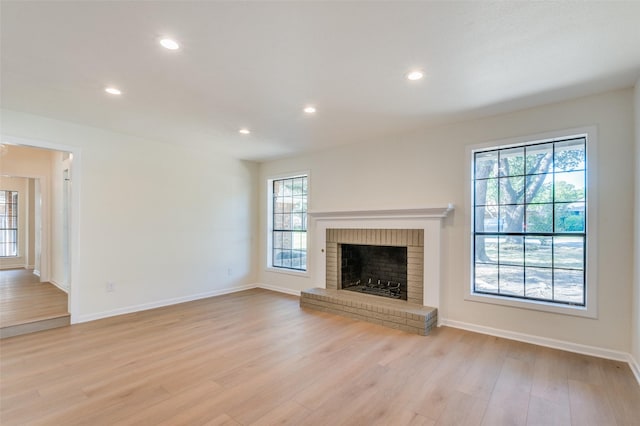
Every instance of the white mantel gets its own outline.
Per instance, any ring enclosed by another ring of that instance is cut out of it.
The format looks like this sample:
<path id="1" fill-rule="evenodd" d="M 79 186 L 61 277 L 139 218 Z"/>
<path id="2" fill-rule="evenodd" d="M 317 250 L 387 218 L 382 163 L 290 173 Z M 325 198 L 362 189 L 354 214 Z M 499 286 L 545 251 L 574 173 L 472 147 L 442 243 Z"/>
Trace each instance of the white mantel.
<path id="1" fill-rule="evenodd" d="M 443 218 L 447 216 L 449 212 L 454 210 L 453 204 L 449 204 L 444 207 L 411 208 L 403 209 L 392 209 L 348 211 L 308 211 L 308 216 L 318 220 L 343 219 L 351 219 L 355 220 L 370 219 L 383 219 L 387 218 L 394 219 L 403 219 L 408 218 L 413 219 L 426 218 L 424 219 L 439 218 Z"/>
<path id="2" fill-rule="evenodd" d="M 452 203 L 442 206 L 419 208 L 367 210 L 359 211 L 309 211 L 310 224 L 309 228 L 314 230 L 310 243 L 311 251 L 309 258 L 317 265 L 314 285 L 326 289 L 326 260 L 325 253 L 327 229 L 424 229 L 424 306 L 440 308 L 441 283 L 440 279 L 441 259 L 441 236 L 442 220 L 455 209 Z"/>

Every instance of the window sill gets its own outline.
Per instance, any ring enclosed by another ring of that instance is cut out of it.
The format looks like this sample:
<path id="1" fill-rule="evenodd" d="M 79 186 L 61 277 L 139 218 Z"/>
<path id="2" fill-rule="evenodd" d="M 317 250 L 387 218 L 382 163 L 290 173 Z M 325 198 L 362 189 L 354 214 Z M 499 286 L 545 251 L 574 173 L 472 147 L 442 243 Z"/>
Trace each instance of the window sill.
<path id="1" fill-rule="evenodd" d="M 578 306 L 560 305 L 538 301 L 520 300 L 504 297 L 483 294 L 471 293 L 465 296 L 465 300 L 470 301 L 505 306 L 536 311 L 588 318 L 597 319 L 597 312 L 593 309 L 589 309 L 586 307 Z"/>
<path id="2" fill-rule="evenodd" d="M 276 273 L 295 276 L 303 278 L 308 278 L 311 276 L 310 275 L 307 269 L 307 271 L 300 271 L 283 268 L 271 267 L 267 267 L 265 270 L 270 273 Z"/>

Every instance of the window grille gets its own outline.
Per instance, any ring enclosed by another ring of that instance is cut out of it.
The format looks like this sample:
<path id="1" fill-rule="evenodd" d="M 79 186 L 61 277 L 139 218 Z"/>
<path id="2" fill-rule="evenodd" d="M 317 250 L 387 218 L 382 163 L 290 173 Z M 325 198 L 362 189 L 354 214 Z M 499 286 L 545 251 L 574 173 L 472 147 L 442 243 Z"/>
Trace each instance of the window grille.
<path id="1" fill-rule="evenodd" d="M 18 191 L 0 190 L 0 257 L 18 257 Z"/>
<path id="2" fill-rule="evenodd" d="M 273 180 L 272 215 L 272 249 L 271 266 L 295 270 L 306 271 L 307 267 L 307 201 L 308 179 L 307 175 Z"/>
<path id="3" fill-rule="evenodd" d="M 473 293 L 539 301 L 566 305 L 585 306 L 587 220 L 586 137 L 565 139 L 481 150 L 473 152 Z"/>

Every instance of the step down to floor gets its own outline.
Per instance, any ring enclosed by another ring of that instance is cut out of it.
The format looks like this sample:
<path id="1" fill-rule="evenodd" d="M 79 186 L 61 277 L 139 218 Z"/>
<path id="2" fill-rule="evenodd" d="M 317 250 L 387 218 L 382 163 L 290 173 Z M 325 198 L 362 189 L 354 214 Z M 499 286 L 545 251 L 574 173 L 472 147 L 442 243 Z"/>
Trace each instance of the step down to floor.
<path id="1" fill-rule="evenodd" d="M 337 290 L 316 288 L 301 291 L 300 306 L 302 307 L 331 313 L 417 334 L 428 335 L 437 324 L 437 309 L 420 305 L 409 303 L 405 301 L 391 299 L 343 290 Z"/>
<path id="2" fill-rule="evenodd" d="M 4 326 L 0 328 L 0 339 L 32 333 L 70 325 L 70 314 L 46 318 L 41 318 L 20 323 Z"/>

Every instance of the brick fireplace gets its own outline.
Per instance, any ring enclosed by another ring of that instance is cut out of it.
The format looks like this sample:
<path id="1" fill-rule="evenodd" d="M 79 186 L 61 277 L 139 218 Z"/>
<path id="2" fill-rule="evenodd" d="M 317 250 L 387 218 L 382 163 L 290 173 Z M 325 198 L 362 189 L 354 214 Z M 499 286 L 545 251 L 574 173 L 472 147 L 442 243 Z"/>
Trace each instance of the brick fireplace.
<path id="1" fill-rule="evenodd" d="M 313 243 L 310 255 L 315 270 L 316 288 L 304 290 L 301 295 L 301 306 L 333 313 L 415 333 L 425 335 L 436 325 L 438 308 L 440 304 L 440 281 L 441 237 L 442 220 L 454 209 L 450 204 L 445 207 L 432 208 L 331 212 L 309 212 Z M 399 262 L 399 266 L 380 265 L 372 268 L 368 265 L 353 266 L 354 257 L 366 257 L 368 262 L 375 260 Z M 363 292 L 357 293 L 346 288 L 355 281 Z M 406 291 L 406 297 L 395 297 L 395 287 L 401 285 L 401 293 Z M 391 253 L 381 254 L 374 247 L 392 249 Z M 355 255 L 351 250 L 353 246 L 360 247 Z M 383 297 L 376 293 L 391 293 Z M 402 257 L 406 251 L 406 262 Z"/>
<path id="2" fill-rule="evenodd" d="M 362 285 L 366 287 L 368 279 L 371 278 L 375 287 L 378 280 L 384 281 L 398 282 L 405 290 L 403 299 L 411 303 L 422 304 L 423 300 L 423 281 L 424 229 L 326 229 L 326 288 L 340 290 L 346 288 L 344 268 L 349 268 L 351 259 L 344 259 L 344 247 L 355 246 L 363 247 L 364 255 L 377 258 L 375 264 L 370 266 L 369 270 L 375 271 L 369 273 L 365 272 L 356 278 L 364 281 Z M 386 264 L 387 260 L 381 254 L 376 256 L 374 248 L 382 248 L 384 247 L 406 250 L 404 278 L 400 276 L 400 272 L 395 271 L 393 266 Z M 369 294 L 375 294 L 374 290 Z"/>

